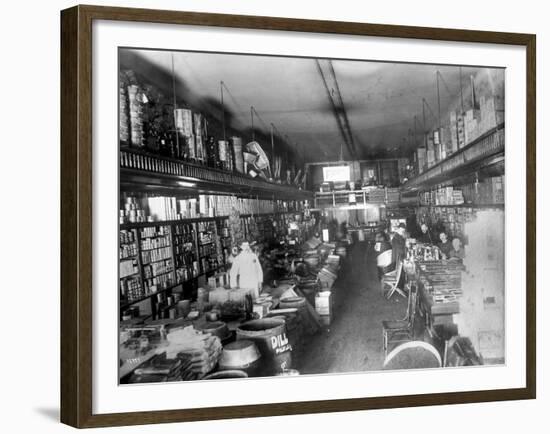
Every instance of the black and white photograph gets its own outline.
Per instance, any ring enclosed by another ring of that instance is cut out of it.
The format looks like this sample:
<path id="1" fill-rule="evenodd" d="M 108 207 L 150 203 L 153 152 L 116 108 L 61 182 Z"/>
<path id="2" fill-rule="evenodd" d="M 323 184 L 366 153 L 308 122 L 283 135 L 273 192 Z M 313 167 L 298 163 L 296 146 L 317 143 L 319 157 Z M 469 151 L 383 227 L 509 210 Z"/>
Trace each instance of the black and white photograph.
<path id="1" fill-rule="evenodd" d="M 118 377 L 120 385 L 207 380 L 245 381 L 250 377 L 302 376 L 421 369 L 481 369 L 485 366 L 505 365 L 505 68 L 488 65 L 434 64 L 269 55 L 122 47 L 118 49 L 119 212 L 117 219 L 119 238 L 118 290 Z"/>

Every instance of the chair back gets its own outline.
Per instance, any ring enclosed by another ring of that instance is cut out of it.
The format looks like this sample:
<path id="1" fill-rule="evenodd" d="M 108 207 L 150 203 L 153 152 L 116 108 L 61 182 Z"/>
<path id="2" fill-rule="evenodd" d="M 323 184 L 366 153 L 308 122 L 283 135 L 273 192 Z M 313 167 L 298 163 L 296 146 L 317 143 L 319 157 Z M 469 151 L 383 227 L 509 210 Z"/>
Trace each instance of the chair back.
<path id="1" fill-rule="evenodd" d="M 410 285 L 408 295 L 407 315 L 406 317 L 409 324 L 409 326 L 413 327 L 414 325 L 414 320 L 416 312 L 417 296 L 417 290 L 415 285 Z"/>
<path id="2" fill-rule="evenodd" d="M 396 284 L 399 283 L 403 269 L 403 262 L 402 260 L 398 260 L 396 264 Z"/>
<path id="3" fill-rule="evenodd" d="M 377 266 L 380 267 L 385 267 L 389 266 L 392 262 L 392 250 L 390 249 L 383 252 L 377 256 Z"/>

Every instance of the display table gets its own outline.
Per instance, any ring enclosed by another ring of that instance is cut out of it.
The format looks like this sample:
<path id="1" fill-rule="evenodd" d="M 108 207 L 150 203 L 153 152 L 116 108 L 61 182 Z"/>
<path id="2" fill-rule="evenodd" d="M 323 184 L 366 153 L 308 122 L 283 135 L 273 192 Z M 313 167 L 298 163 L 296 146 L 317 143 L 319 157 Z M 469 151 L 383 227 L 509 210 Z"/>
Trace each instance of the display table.
<path id="1" fill-rule="evenodd" d="M 449 260 L 427 261 L 412 259 L 405 268 L 408 280 L 416 285 L 417 291 L 417 308 L 420 314 L 424 317 L 426 329 L 431 336 L 438 335 L 436 329 L 439 325 L 445 330 L 445 334 L 453 333 L 456 328 L 452 316 L 459 313 L 459 299 L 462 294 L 461 281 L 461 272 L 465 269 L 461 261 Z"/>

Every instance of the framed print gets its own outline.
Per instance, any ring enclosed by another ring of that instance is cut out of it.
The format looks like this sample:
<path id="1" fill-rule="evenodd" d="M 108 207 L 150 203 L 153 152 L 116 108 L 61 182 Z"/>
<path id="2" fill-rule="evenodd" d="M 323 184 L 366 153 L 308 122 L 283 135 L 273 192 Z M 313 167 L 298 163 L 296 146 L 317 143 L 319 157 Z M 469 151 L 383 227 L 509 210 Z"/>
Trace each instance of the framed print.
<path id="1" fill-rule="evenodd" d="M 535 35 L 90 6 L 77 6 L 61 12 L 61 235 L 61 421 L 76 428 L 327 412 L 535 398 L 535 362 Z"/>

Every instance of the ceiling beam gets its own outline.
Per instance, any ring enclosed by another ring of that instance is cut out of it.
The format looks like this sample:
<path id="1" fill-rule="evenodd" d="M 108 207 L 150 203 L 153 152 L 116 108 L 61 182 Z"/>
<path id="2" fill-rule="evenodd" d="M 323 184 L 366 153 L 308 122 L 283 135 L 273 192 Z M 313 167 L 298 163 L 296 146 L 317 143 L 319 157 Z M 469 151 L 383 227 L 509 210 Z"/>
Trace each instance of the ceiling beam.
<path id="1" fill-rule="evenodd" d="M 315 59 L 318 71 L 326 91 L 330 104 L 343 140 L 352 158 L 357 158 L 357 152 L 354 140 L 343 99 L 339 86 L 333 65 L 331 60 L 319 59 Z"/>

